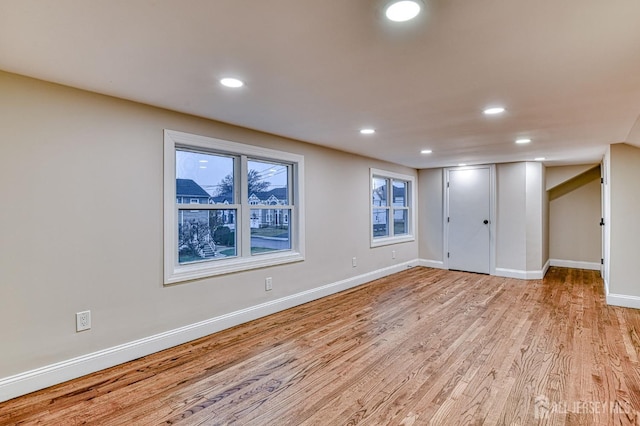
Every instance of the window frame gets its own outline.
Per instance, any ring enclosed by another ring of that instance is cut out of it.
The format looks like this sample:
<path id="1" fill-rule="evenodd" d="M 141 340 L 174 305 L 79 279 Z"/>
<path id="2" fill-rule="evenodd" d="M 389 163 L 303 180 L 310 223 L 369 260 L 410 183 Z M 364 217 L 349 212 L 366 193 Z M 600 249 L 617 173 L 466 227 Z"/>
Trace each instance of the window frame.
<path id="1" fill-rule="evenodd" d="M 371 168 L 369 179 L 369 222 L 370 244 L 371 248 L 382 246 L 415 241 L 415 228 L 416 180 L 414 176 L 401 174 L 375 168 Z M 382 209 L 386 210 L 388 223 L 387 225 L 389 233 L 387 236 L 375 237 L 373 227 L 373 217 L 374 209 Z M 373 183 L 375 178 L 386 180 L 387 200 L 387 206 L 374 206 L 372 201 L 373 197 L 374 184 Z M 393 205 L 393 180 L 405 182 L 407 186 L 406 190 L 407 198 L 403 207 Z M 407 225 L 408 229 L 406 234 L 394 235 L 395 230 L 393 224 L 395 210 L 407 210 Z"/>
<path id="2" fill-rule="evenodd" d="M 276 150 L 203 136 L 165 129 L 164 134 L 164 284 L 168 285 L 186 281 L 300 261 L 305 260 L 304 183 L 304 156 Z M 199 204 L 198 209 L 208 210 L 215 209 L 236 209 L 236 248 L 237 256 L 226 259 L 207 260 L 185 264 L 179 264 L 177 243 L 178 239 L 178 204 L 176 198 L 176 149 L 233 156 L 239 158 L 238 182 L 236 186 L 236 198 L 233 205 Z M 290 174 L 289 205 L 276 207 L 291 209 L 289 221 L 291 249 L 251 255 L 250 210 L 257 208 L 248 201 L 248 188 L 246 184 L 247 162 L 252 159 L 290 164 Z"/>

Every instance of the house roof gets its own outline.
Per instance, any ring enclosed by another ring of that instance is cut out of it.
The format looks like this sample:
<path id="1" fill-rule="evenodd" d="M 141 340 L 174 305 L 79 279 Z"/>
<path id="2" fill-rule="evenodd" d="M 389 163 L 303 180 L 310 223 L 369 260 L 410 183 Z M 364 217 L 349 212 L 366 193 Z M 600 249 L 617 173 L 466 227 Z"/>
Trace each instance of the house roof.
<path id="1" fill-rule="evenodd" d="M 598 163 L 608 143 L 625 141 L 640 144 L 640 24 L 640 0 L 477 0 L 469 1 L 423 0 L 423 12 L 416 20 L 401 24 L 384 19 L 384 1 L 307 1 L 293 0 L 244 2 L 233 0 L 190 2 L 188 8 L 181 2 L 142 0 L 127 3 L 126 13 L 120 2 L 67 0 L 54 2 L 5 0 L 0 15 L 0 69 L 41 79 L 173 110 L 417 168 L 498 162 L 528 161 L 546 156 L 548 165 Z M 236 91 L 218 85 L 217 78 L 233 76 L 246 80 L 246 86 Z M 484 107 L 506 106 L 502 116 L 483 116 Z M 375 127 L 376 133 L 364 136 L 357 132 L 363 126 Z M 515 145 L 516 138 L 531 138 L 529 145 Z M 422 149 L 432 149 L 433 154 L 420 155 Z"/>
<path id="2" fill-rule="evenodd" d="M 216 203 L 222 204 L 226 202 L 229 204 L 233 203 L 232 202 L 232 198 L 230 196 L 226 195 L 217 195 L 219 196 L 214 196 L 210 198 Z"/>
<path id="3" fill-rule="evenodd" d="M 210 198 L 209 194 L 199 185 L 191 179 L 176 179 L 176 195 L 184 197 L 205 197 Z"/>
<path id="4" fill-rule="evenodd" d="M 272 196 L 275 196 L 279 200 L 283 200 L 287 198 L 287 188 L 275 188 L 268 191 L 257 192 L 253 192 L 248 196 L 254 195 L 262 201 L 266 201 L 268 199 Z M 216 203 L 221 203 L 228 202 L 229 204 L 233 203 L 231 197 L 227 195 L 219 195 L 211 198 Z"/>
<path id="5" fill-rule="evenodd" d="M 270 190 L 254 193 L 260 200 L 265 200 L 272 196 L 272 195 L 279 199 L 279 200 L 283 200 L 287 198 L 287 188 L 274 188 Z"/>

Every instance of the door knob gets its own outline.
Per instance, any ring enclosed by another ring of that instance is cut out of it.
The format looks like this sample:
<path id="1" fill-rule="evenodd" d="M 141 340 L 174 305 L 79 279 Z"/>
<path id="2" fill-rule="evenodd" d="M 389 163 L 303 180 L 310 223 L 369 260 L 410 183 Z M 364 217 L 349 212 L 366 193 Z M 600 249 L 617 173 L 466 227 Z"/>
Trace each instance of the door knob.
<path id="1" fill-rule="evenodd" d="M 489 223 L 489 221 L 485 219 L 483 222 L 485 225 Z"/>

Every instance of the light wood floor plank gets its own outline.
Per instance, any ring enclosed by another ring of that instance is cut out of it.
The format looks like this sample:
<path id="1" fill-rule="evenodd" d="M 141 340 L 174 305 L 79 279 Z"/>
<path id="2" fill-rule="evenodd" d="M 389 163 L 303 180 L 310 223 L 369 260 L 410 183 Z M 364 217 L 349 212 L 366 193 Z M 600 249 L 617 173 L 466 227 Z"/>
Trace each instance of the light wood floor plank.
<path id="1" fill-rule="evenodd" d="M 552 267 L 544 280 L 526 281 L 426 268 L 412 269 L 149 356 L 0 404 L 0 425 L 44 424 L 149 425 L 166 424 L 189 425 L 428 425 L 531 425 L 640 425 L 640 311 L 606 305 L 598 272 Z"/>

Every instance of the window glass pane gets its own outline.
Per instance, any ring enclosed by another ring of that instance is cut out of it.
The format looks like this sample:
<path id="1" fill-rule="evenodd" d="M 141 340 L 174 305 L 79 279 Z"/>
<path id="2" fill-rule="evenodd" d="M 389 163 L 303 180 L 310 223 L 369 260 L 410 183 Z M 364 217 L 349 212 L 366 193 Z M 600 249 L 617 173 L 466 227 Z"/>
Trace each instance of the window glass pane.
<path id="1" fill-rule="evenodd" d="M 234 208 L 227 210 L 178 210 L 178 260 L 179 264 L 208 260 L 216 260 L 237 255 L 236 244 L 236 222 L 237 212 Z"/>
<path id="2" fill-rule="evenodd" d="M 389 235 L 388 222 L 388 209 L 373 209 L 372 215 L 373 233 L 373 237 L 384 237 Z"/>
<path id="3" fill-rule="evenodd" d="M 267 205 L 276 206 L 289 204 L 289 190 L 288 186 L 289 178 L 289 169 L 288 165 L 284 164 L 252 160 L 247 161 L 248 169 L 248 174 L 247 178 L 249 205 Z"/>
<path id="4" fill-rule="evenodd" d="M 388 206 L 387 197 L 387 179 L 375 177 L 373 179 L 372 202 L 372 206 Z"/>
<path id="5" fill-rule="evenodd" d="M 200 204 L 210 204 L 219 203 L 234 204 L 234 158 L 225 156 L 206 153 L 200 153 L 181 150 L 176 150 L 176 195 L 177 203 Z"/>
<path id="6" fill-rule="evenodd" d="M 397 180 L 393 180 L 393 206 L 399 207 L 403 207 L 407 206 L 407 182 Z"/>
<path id="7" fill-rule="evenodd" d="M 405 235 L 409 233 L 408 226 L 408 210 L 404 209 L 394 209 L 394 235 L 396 236 L 401 235 Z"/>
<path id="8" fill-rule="evenodd" d="M 250 215 L 251 237 L 251 255 L 280 250 L 287 250 L 291 249 L 291 236 L 290 231 L 291 209 L 252 209 Z"/>

